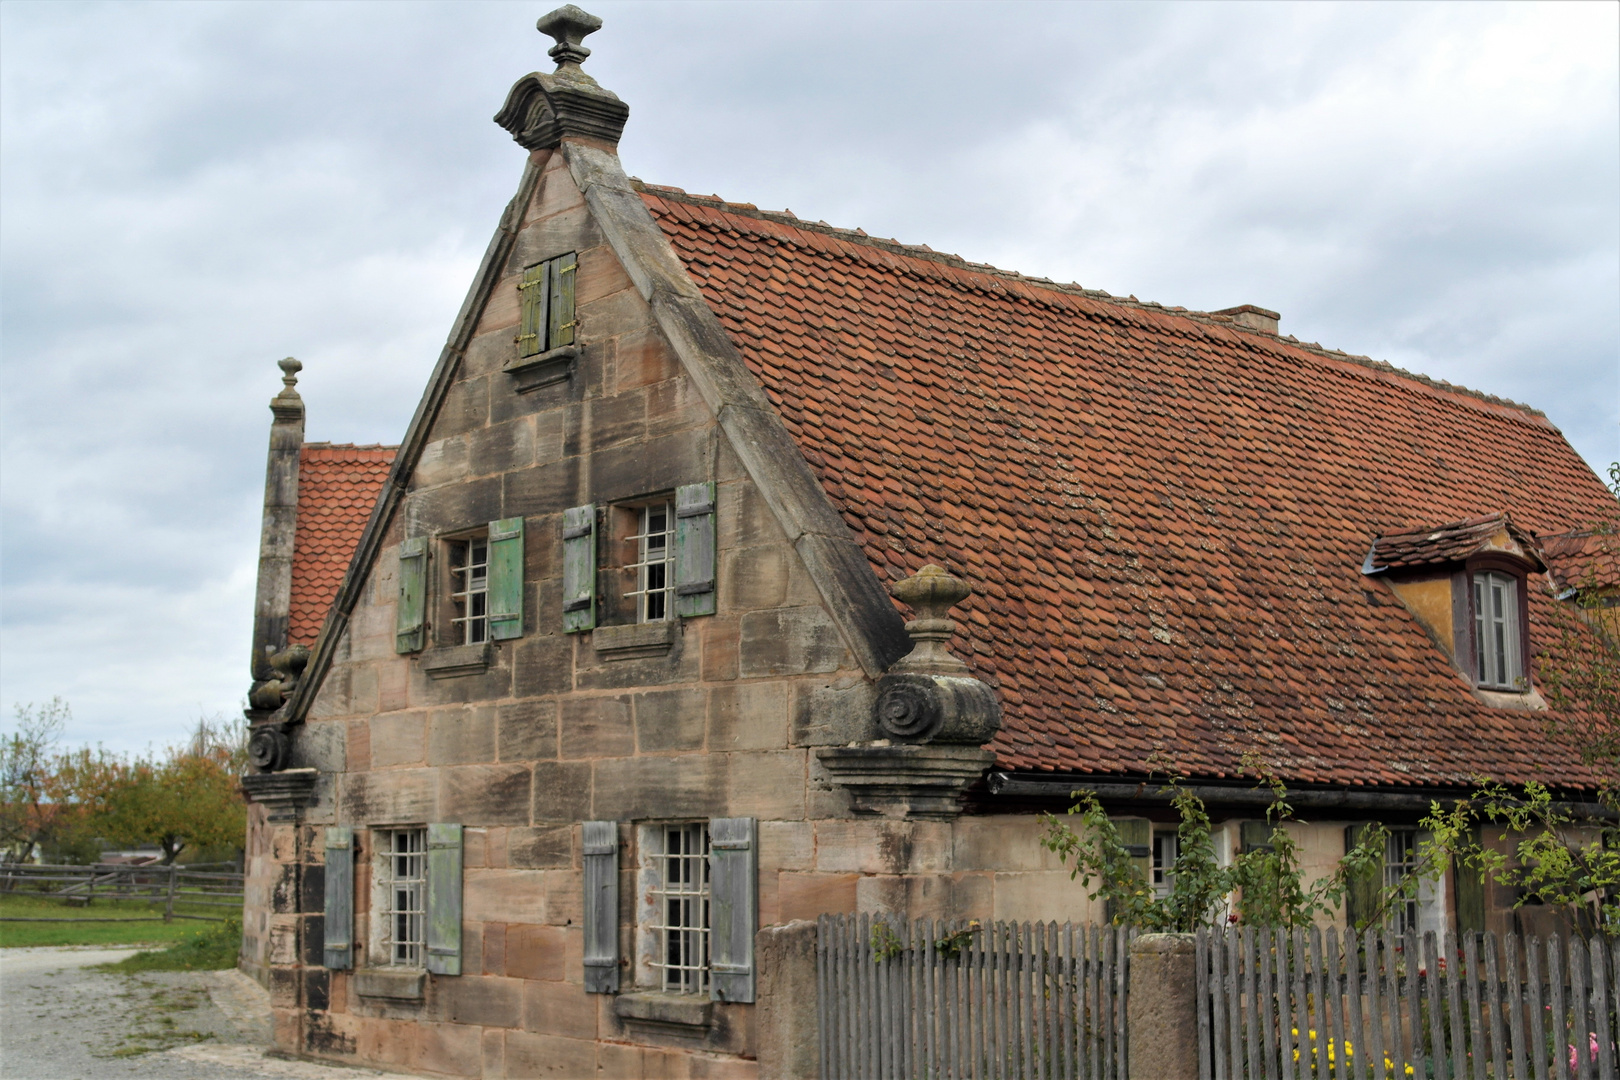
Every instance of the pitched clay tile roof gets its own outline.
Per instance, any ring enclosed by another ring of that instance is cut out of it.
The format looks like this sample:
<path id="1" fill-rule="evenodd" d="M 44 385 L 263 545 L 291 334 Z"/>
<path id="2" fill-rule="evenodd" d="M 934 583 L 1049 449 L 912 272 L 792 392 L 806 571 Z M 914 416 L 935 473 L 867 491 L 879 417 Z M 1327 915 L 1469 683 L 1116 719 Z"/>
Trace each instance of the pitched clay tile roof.
<path id="1" fill-rule="evenodd" d="M 1513 524 L 1508 514 L 1499 512 L 1428 528 L 1405 530 L 1379 537 L 1374 542 L 1366 560 L 1365 571 L 1372 572 L 1460 562 L 1488 548 L 1492 538 L 1504 533 L 1535 563 L 1540 564 L 1538 547 L 1534 540 Z"/>
<path id="2" fill-rule="evenodd" d="M 1529 532 L 1556 532 L 1590 519 L 1610 496 L 1554 428 L 1534 411 L 1288 338 L 1235 329 L 1228 318 L 1161 307 L 998 271 L 938 253 L 650 186 L 642 197 L 763 386 L 880 576 L 890 582 L 934 561 L 969 580 L 978 591 L 961 606 L 954 650 L 1001 693 L 1006 725 L 993 744 L 1003 769 L 1126 775 L 1173 767 L 1208 779 L 1241 775 L 1252 751 L 1291 781 L 1398 786 L 1465 784 L 1478 773 L 1587 787 L 1594 779 L 1531 713 L 1484 706 L 1385 585 L 1360 573 L 1375 537 L 1505 510 Z M 1531 618 L 1543 626 L 1547 597 L 1536 587 Z"/>
<path id="3" fill-rule="evenodd" d="M 289 624 L 289 644 L 314 645 L 398 448 L 393 446 L 363 446 L 307 442 L 301 449 Z"/>
<path id="4" fill-rule="evenodd" d="M 1597 590 L 1620 589 L 1620 533 L 1615 533 L 1611 524 L 1610 531 L 1572 530 L 1568 532 L 1540 537 L 1544 558 L 1558 587 Z"/>

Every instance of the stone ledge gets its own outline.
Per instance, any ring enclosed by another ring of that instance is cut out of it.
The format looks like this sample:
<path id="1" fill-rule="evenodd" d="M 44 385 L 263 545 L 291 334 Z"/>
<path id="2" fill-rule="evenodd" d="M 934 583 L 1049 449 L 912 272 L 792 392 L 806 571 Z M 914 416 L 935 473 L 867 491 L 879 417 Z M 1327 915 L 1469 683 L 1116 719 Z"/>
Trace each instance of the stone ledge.
<path id="1" fill-rule="evenodd" d="M 960 814 L 962 794 L 994 764 L 994 752 L 975 746 L 899 745 L 876 743 L 858 746 L 819 749 L 816 755 L 835 784 L 850 791 L 854 811 L 895 818 L 954 818 Z"/>
<path id="2" fill-rule="evenodd" d="M 363 997 L 380 998 L 403 1001 L 420 1001 L 424 999 L 425 985 L 425 971 L 381 968 L 360 968 L 354 972 L 354 982 L 356 993 Z"/>
<path id="3" fill-rule="evenodd" d="M 492 651 L 488 642 L 479 644 L 433 648 L 423 653 L 420 661 L 423 671 L 432 678 L 441 679 L 481 673 L 488 669 L 492 661 Z"/>
<path id="4" fill-rule="evenodd" d="M 514 389 L 521 393 L 564 381 L 571 377 L 574 367 L 574 361 L 583 353 L 579 345 L 566 345 L 531 356 L 520 357 L 505 363 L 501 369 L 514 378 Z"/>
<path id="5" fill-rule="evenodd" d="M 241 780 L 243 790 L 249 801 L 267 806 L 267 820 L 274 823 L 295 822 L 299 810 L 312 802 L 319 773 L 315 768 L 299 768 L 267 773 L 244 775 Z"/>
<path id="6" fill-rule="evenodd" d="M 668 1034 L 672 1033 L 703 1038 L 712 1022 L 713 1006 L 708 997 L 650 991 L 619 994 L 614 1001 L 615 1014 L 630 1027 L 641 1026 Z"/>
<path id="7" fill-rule="evenodd" d="M 592 631 L 592 643 L 600 659 L 607 661 L 661 655 L 671 650 L 677 626 L 676 620 L 670 619 L 665 621 L 598 627 Z"/>

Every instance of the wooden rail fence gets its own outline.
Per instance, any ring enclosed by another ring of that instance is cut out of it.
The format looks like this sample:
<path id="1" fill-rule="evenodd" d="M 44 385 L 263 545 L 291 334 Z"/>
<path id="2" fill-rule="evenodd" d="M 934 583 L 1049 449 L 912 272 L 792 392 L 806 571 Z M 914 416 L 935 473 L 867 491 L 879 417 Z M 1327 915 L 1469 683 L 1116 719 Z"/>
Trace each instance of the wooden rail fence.
<path id="1" fill-rule="evenodd" d="M 916 920 L 880 915 L 825 915 L 818 920 L 817 984 L 821 1074 L 825 1080 L 886 1080 L 921 1076 L 936 1080 L 1125 1080 L 1127 1073 L 1126 1001 L 1130 931 L 1096 926 Z"/>
<path id="2" fill-rule="evenodd" d="M 1323 1078 L 1446 1080 L 1617 1080 L 1615 969 L 1620 966 L 1620 942 L 1524 938 L 1486 933 L 1399 935 L 1376 930 L 1340 935 L 1336 929 L 1287 932 L 1236 928 L 1200 931 L 1195 937 L 1201 1080 L 1301 1080 Z"/>
<path id="3" fill-rule="evenodd" d="M 66 904 L 88 906 L 97 899 L 142 900 L 163 904 L 162 915 L 103 917 L 36 917 L 0 916 L 0 922 L 136 922 L 181 919 L 223 921 L 232 912 L 241 912 L 244 895 L 244 876 L 228 863 L 179 866 L 107 864 L 83 865 L 0 864 L 0 892 L 54 898 Z M 189 909 L 231 909 L 217 914 L 197 914 L 194 910 L 176 911 L 177 906 Z"/>

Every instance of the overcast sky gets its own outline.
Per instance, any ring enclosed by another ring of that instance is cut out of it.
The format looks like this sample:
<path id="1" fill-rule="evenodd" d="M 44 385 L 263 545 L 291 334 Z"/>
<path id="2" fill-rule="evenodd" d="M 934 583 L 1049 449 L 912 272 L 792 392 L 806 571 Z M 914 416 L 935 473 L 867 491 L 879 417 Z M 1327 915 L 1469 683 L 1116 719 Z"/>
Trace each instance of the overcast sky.
<path id="1" fill-rule="evenodd" d="M 1620 456 L 1620 6 L 1482 4 L 631 4 L 586 3 L 606 21 L 585 67 L 632 108 L 620 153 L 630 174 L 1123 295 L 1205 310 L 1252 302 L 1282 312 L 1282 331 L 1537 406 L 1597 469 Z M 279 357 L 301 358 L 310 440 L 397 443 L 525 157 L 490 119 L 519 75 L 553 68 L 533 24 L 547 3 L 6 3 L 0 4 L 0 438 L 0 636 L 0 708 L 64 696 L 77 718 L 68 737 L 128 751 L 175 741 L 199 715 L 236 712 L 245 692 L 266 441 Z"/>

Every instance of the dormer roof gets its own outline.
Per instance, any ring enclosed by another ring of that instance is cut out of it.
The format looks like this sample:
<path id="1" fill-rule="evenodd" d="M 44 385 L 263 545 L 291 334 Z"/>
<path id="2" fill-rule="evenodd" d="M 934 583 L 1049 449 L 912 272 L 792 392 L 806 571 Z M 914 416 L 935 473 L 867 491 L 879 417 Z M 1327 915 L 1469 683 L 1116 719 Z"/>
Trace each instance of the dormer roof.
<path id="1" fill-rule="evenodd" d="M 1515 525 L 1507 512 L 1502 511 L 1432 527 L 1404 530 L 1377 537 L 1364 562 L 1363 573 L 1374 574 L 1389 570 L 1441 567 L 1464 562 L 1481 554 L 1498 554 L 1516 559 L 1539 571 L 1546 569 L 1536 539 Z"/>

